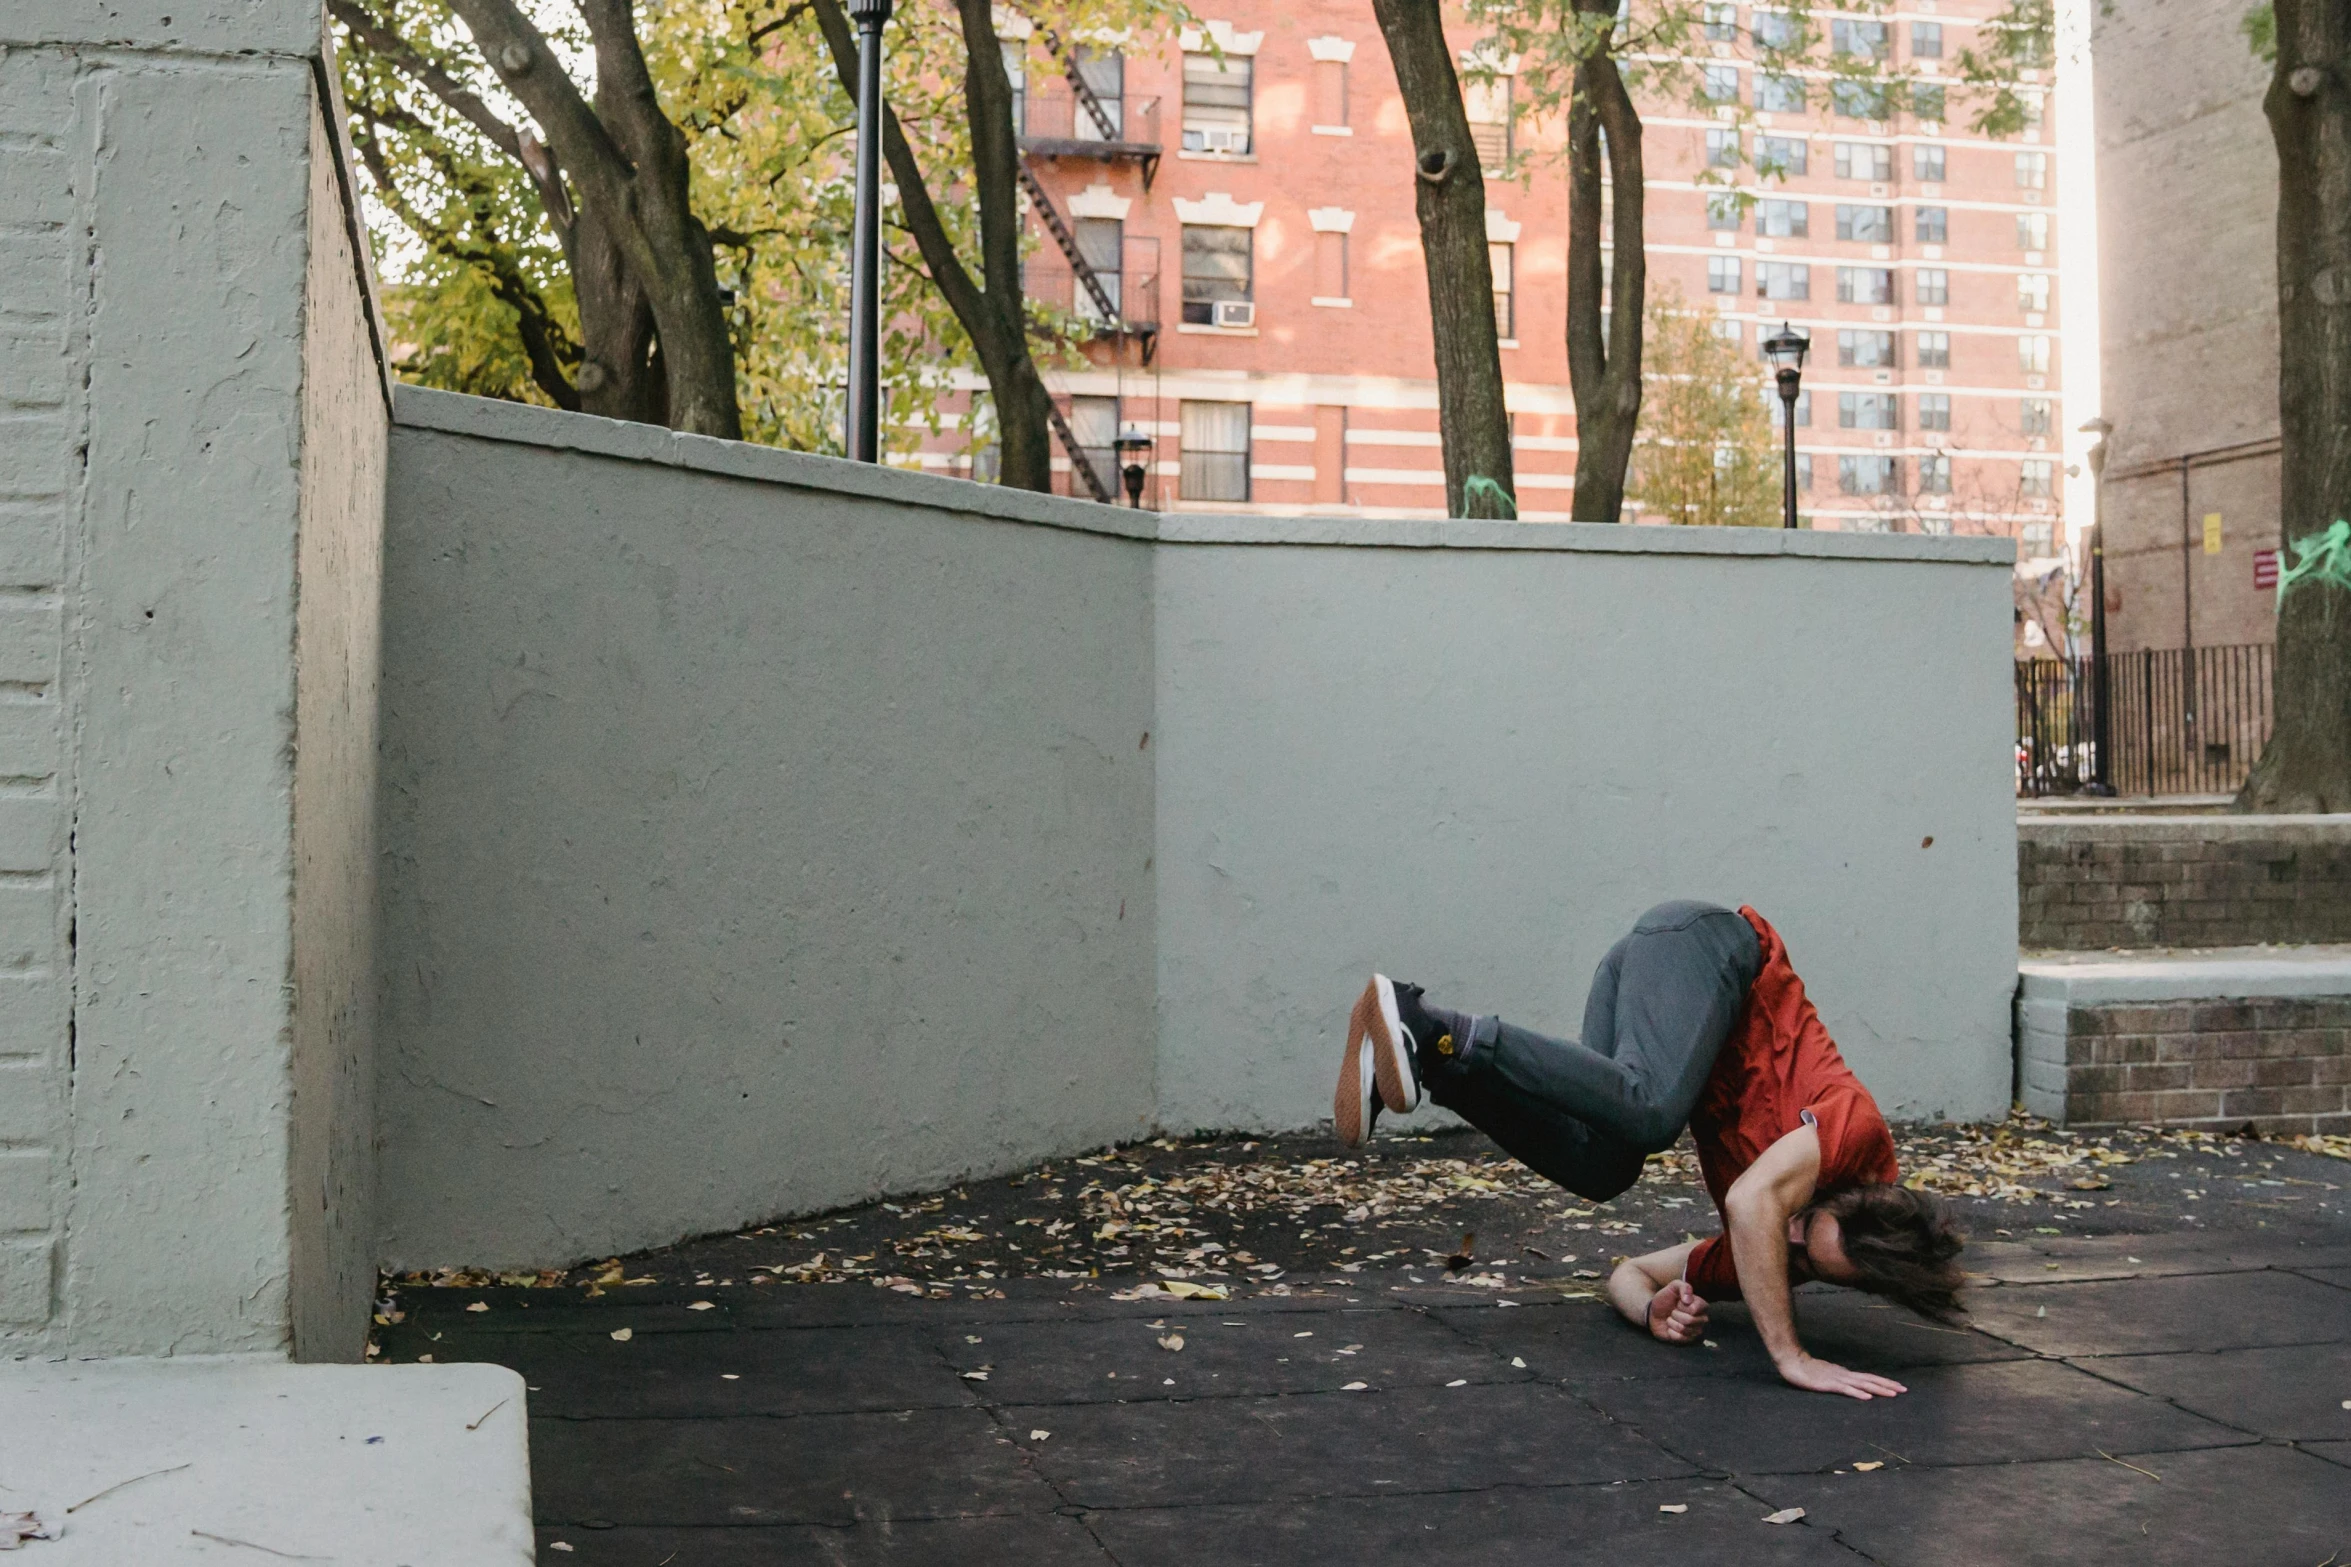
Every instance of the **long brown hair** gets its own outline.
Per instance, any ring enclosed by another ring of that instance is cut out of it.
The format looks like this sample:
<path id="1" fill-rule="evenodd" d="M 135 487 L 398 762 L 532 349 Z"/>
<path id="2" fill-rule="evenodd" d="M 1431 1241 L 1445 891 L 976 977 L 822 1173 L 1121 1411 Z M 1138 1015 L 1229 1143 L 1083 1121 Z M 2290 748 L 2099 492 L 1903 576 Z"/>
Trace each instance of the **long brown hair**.
<path id="1" fill-rule="evenodd" d="M 1926 1316 L 1947 1321 L 1963 1311 L 1957 1294 L 1965 1279 L 1957 1260 L 1967 1238 L 1945 1203 L 1931 1194 L 1895 1185 L 1871 1184 L 1836 1191 L 1810 1206 L 1809 1212 L 1827 1213 L 1837 1219 L 1844 1252 L 1858 1274 L 1853 1286 L 1894 1300 Z"/>

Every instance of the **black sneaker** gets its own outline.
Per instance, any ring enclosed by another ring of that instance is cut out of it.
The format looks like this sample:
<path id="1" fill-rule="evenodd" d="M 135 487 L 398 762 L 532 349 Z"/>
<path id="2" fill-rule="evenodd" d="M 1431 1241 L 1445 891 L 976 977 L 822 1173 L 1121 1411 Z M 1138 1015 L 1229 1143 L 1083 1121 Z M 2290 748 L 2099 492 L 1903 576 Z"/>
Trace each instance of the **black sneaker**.
<path id="1" fill-rule="evenodd" d="M 1341 1140 L 1357 1147 L 1368 1137 L 1380 1107 L 1401 1114 L 1415 1110 L 1426 1096 L 1423 1050 L 1449 1056 L 1455 1047 L 1452 1035 L 1439 1027 L 1421 1007 L 1422 989 L 1375 974 L 1352 1010 L 1335 1104 L 1335 1121 Z"/>

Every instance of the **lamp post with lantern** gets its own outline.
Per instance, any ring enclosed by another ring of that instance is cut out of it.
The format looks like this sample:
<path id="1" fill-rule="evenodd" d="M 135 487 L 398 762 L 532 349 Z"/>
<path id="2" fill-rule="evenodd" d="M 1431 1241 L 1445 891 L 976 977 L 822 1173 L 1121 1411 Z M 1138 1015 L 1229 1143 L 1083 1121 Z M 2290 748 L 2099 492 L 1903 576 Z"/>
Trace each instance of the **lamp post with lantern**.
<path id="1" fill-rule="evenodd" d="M 1132 508 L 1139 509 L 1141 495 L 1147 476 L 1146 458 L 1154 443 L 1152 437 L 1131 423 L 1116 438 L 1113 444 L 1119 460 L 1119 475 Z"/>
<path id="2" fill-rule="evenodd" d="M 1795 434 L 1795 411 L 1799 394 L 1802 368 L 1809 345 L 1809 336 L 1796 334 L 1785 320 L 1779 332 L 1762 343 L 1763 352 L 1774 367 L 1776 383 L 1783 410 L 1784 454 L 1783 494 L 1783 527 L 1790 530 L 1798 528 L 1797 499 L 1797 460 Z"/>

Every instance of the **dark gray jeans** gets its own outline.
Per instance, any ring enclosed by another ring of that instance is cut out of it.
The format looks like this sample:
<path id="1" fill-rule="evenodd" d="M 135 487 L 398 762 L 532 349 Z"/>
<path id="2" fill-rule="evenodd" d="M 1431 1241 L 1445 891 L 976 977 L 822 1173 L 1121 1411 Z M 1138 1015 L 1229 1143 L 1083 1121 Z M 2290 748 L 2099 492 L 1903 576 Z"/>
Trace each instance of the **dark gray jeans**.
<path id="1" fill-rule="evenodd" d="M 1435 1102 L 1457 1112 L 1534 1171 L 1588 1200 L 1607 1201 L 1637 1182 L 1645 1155 L 1669 1148 L 1682 1132 L 1760 968 L 1760 944 L 1752 927 L 1732 909 L 1678 900 L 1652 908 L 1609 950 L 1597 969 L 1587 1001 L 1583 1041 L 1554 1039 L 1486 1015 L 1476 1019 L 1460 1063 L 1432 1076 L 1428 1089 Z"/>

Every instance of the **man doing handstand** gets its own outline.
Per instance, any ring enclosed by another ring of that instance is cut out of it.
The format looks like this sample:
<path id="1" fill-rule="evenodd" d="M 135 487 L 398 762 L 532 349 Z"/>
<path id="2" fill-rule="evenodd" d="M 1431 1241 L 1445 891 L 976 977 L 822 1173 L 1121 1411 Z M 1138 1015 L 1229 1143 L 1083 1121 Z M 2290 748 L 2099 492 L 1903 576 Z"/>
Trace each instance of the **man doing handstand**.
<path id="1" fill-rule="evenodd" d="M 1708 1303 L 1743 1298 L 1781 1377 L 1797 1387 L 1865 1399 L 1907 1391 L 1901 1383 L 1810 1357 L 1797 1340 L 1791 1285 L 1812 1278 L 1874 1292 L 1938 1317 L 1955 1309 L 1962 1236 L 1937 1198 L 1899 1186 L 1893 1139 L 1878 1107 L 1832 1043 L 1772 927 L 1753 911 L 1681 900 L 1652 908 L 1603 958 L 1590 988 L 1581 1043 L 1428 1004 L 1421 988 L 1375 975 L 1352 1012 L 1334 1112 L 1340 1137 L 1359 1147 L 1382 1108 L 1404 1114 L 1428 1099 L 1455 1111 L 1536 1172 L 1590 1201 L 1608 1201 L 1638 1181 L 1646 1155 L 1668 1149 L 1688 1125 L 1724 1233 L 1621 1262 L 1607 1285 L 1610 1300 L 1627 1319 L 1667 1343 L 1690 1344 L 1704 1337 Z"/>

